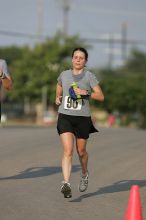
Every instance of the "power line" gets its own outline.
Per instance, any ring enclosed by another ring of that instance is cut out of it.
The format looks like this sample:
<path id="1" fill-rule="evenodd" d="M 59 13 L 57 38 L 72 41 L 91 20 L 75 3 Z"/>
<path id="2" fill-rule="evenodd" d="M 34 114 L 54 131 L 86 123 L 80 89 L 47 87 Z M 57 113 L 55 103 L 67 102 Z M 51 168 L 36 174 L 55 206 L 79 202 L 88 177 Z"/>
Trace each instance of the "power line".
<path id="1" fill-rule="evenodd" d="M 4 30 L 0 30 L 0 35 L 8 36 L 13 37 L 29 38 L 34 39 L 38 39 L 39 35 L 38 37 L 38 34 L 23 33 L 21 32 L 10 31 Z M 44 39 L 50 38 L 46 35 L 42 35 L 41 37 Z"/>
<path id="2" fill-rule="evenodd" d="M 93 38 L 82 38 L 83 40 L 88 41 L 94 43 L 107 43 L 109 41 L 110 37 L 108 38 L 100 37 L 100 36 L 96 38 L 95 37 Z M 138 44 L 141 45 L 146 45 L 146 40 L 139 40 L 127 39 L 126 42 L 127 44 L 132 45 Z M 114 42 L 117 43 L 121 44 L 121 39 L 116 39 L 113 37 Z"/>
<path id="3" fill-rule="evenodd" d="M 4 30 L 0 30 L 0 35 L 8 36 L 13 37 L 30 38 L 34 39 L 38 38 L 38 34 L 34 34 L 26 33 L 11 31 Z M 96 36 L 98 37 L 89 38 L 91 37 L 86 38 L 82 38 L 83 40 L 93 43 L 108 43 L 110 37 Z M 142 45 L 146 45 L 146 40 L 138 40 L 130 39 L 126 39 L 126 44 L 133 45 L 137 44 Z M 115 43 L 117 43 L 121 44 L 121 38 L 117 39 L 119 38 L 114 38 L 114 34 L 113 36 L 113 39 Z M 47 35 L 42 35 L 42 37 L 45 41 L 45 39 L 50 39 L 51 37 Z"/>

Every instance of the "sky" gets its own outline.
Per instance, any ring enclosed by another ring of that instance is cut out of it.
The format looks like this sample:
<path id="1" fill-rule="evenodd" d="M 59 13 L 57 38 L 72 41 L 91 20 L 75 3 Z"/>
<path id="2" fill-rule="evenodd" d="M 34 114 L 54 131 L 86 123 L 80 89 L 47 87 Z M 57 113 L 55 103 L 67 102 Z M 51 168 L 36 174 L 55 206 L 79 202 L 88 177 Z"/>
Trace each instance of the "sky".
<path id="1" fill-rule="evenodd" d="M 101 67 L 106 65 L 117 66 L 122 64 L 124 59 L 130 54 L 131 49 L 136 48 L 146 52 L 146 0 L 72 0 L 68 0 L 69 7 L 67 29 L 68 35 L 74 35 L 78 34 L 81 38 L 85 38 L 90 45 L 88 66 L 91 67 Z M 58 30 L 63 30 L 63 4 L 64 0 L 0 0 L 0 47 L 15 45 L 20 46 L 26 45 L 33 46 L 37 42 L 36 38 L 27 37 L 30 35 L 35 35 L 39 33 L 44 36 L 53 37 Z M 115 40 L 120 40 L 124 35 L 126 40 L 135 40 L 137 43 L 123 45 Z M 16 33 L 23 33 L 27 36 L 20 36 L 13 34 Z M 40 1 L 42 6 L 42 11 L 40 6 Z M 40 9 L 43 14 L 39 14 Z M 114 42 L 109 39 L 114 39 Z M 104 41 L 100 42 L 104 39 Z"/>

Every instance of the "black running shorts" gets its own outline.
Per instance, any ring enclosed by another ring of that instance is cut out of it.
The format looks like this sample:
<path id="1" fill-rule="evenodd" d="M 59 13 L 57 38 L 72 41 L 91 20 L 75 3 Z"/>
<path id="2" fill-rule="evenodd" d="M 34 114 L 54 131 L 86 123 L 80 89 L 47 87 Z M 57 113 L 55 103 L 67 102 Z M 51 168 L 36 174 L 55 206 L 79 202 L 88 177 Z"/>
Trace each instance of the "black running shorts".
<path id="1" fill-rule="evenodd" d="M 79 116 L 75 116 L 67 115 L 60 113 L 59 113 L 58 117 L 57 126 L 57 130 L 59 135 L 63 133 L 70 132 L 74 134 L 77 138 L 88 139 L 90 133 L 98 132 L 98 130 L 94 127 L 92 122 L 91 117 Z"/>

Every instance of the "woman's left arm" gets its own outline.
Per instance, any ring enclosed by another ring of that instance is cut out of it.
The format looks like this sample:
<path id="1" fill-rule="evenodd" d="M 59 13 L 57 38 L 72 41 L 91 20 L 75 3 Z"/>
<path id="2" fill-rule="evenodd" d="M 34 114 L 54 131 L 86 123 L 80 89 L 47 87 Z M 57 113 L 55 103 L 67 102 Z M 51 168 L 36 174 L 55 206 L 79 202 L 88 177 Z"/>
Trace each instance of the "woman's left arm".
<path id="1" fill-rule="evenodd" d="M 96 100 L 100 101 L 104 101 L 104 95 L 100 86 L 98 85 L 97 85 L 92 88 L 93 90 L 90 97 L 92 97 L 90 98 Z"/>

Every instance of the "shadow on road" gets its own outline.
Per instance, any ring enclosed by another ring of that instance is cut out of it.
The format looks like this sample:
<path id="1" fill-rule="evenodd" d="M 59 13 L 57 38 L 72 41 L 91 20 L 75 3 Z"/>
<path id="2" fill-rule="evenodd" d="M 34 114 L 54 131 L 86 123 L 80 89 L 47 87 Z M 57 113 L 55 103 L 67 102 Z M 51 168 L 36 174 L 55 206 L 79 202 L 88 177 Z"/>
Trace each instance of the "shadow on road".
<path id="1" fill-rule="evenodd" d="M 132 185 L 139 185 L 137 186 L 142 187 L 146 186 L 146 180 L 121 180 L 123 181 L 119 181 L 107 186 L 98 188 L 97 191 L 90 193 L 84 194 L 77 198 L 69 201 L 72 202 L 80 202 L 84 199 L 91 198 L 89 197 L 97 196 L 103 194 L 119 192 L 125 191 L 129 191 Z"/>
<path id="2" fill-rule="evenodd" d="M 58 166 L 59 167 L 35 167 L 29 168 L 23 171 L 16 175 L 4 177 L 0 177 L 0 180 L 9 180 L 20 179 L 35 178 L 47 176 L 55 174 L 62 172 L 62 168 Z M 78 172 L 80 169 L 80 165 L 73 165 L 72 170 L 74 172 Z"/>

